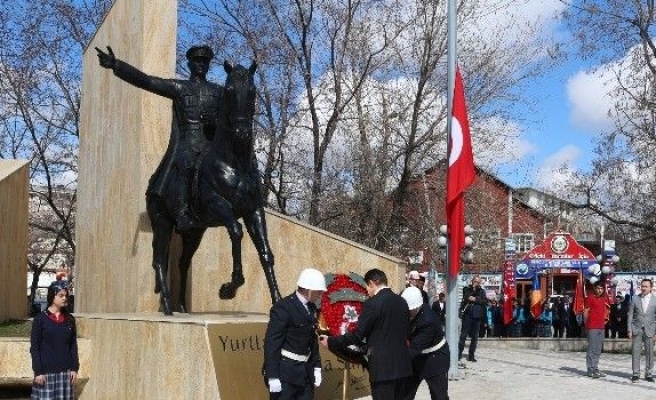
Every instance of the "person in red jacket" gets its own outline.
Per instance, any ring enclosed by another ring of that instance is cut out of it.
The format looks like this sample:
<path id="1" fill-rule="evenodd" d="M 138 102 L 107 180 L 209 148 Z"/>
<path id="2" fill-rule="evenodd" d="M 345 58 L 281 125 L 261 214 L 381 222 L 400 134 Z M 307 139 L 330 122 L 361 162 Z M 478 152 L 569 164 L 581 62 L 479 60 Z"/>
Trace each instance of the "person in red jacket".
<path id="1" fill-rule="evenodd" d="M 596 378 L 606 376 L 599 371 L 598 365 L 603 345 L 605 325 L 609 317 L 610 303 L 606 293 L 603 282 L 597 282 L 593 284 L 594 294 L 585 298 L 584 315 L 584 321 L 587 332 L 588 344 L 586 360 L 587 372 L 588 377 Z"/>

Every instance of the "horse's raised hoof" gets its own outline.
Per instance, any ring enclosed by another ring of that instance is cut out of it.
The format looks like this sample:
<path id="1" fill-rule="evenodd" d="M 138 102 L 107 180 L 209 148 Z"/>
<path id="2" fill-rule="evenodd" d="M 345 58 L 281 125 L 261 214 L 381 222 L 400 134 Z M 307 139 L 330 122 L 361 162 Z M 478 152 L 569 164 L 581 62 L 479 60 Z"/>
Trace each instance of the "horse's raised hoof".
<path id="1" fill-rule="evenodd" d="M 231 282 L 227 283 L 224 283 L 221 287 L 219 291 L 219 295 L 220 299 L 226 300 L 228 299 L 232 299 L 235 297 L 237 289 L 240 288 Z"/>
<path id="2" fill-rule="evenodd" d="M 235 297 L 237 289 L 244 284 L 244 280 L 243 276 L 241 277 L 233 277 L 233 280 L 231 282 L 225 283 L 221 286 L 219 293 L 219 297 L 224 300 L 228 299 L 232 299 Z"/>

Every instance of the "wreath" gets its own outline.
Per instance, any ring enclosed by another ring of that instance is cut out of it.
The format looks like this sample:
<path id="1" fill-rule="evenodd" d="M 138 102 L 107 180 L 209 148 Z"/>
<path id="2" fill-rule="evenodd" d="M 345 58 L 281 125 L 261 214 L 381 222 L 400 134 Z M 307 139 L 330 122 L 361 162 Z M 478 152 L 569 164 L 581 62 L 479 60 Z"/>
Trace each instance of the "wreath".
<path id="1" fill-rule="evenodd" d="M 321 312 L 319 316 L 319 334 L 331 336 L 336 336 L 352 332 L 356 329 L 359 316 L 363 307 L 363 303 L 367 298 L 366 284 L 362 276 L 352 272 L 348 274 L 325 274 L 327 289 L 321 297 Z M 332 344 L 328 349 L 339 358 L 357 364 L 365 364 L 364 354 L 365 350 L 362 346 L 351 346 L 345 347 Z"/>

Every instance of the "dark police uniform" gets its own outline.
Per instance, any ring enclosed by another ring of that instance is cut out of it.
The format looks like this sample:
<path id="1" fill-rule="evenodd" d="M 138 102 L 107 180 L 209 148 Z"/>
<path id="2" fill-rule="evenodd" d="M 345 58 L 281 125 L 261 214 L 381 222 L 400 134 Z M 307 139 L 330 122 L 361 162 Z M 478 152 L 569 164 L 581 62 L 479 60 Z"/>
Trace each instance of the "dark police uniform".
<path id="1" fill-rule="evenodd" d="M 404 399 L 410 400 L 414 399 L 418 388 L 423 379 L 427 382 L 432 400 L 448 400 L 448 372 L 450 363 L 449 346 L 446 342 L 442 328 L 437 315 L 424 303 L 419 309 L 418 314 L 411 320 L 409 337 L 410 347 L 410 353 L 413 369 L 413 375 L 408 379 Z"/>
<path id="2" fill-rule="evenodd" d="M 281 400 L 294 399 L 311 400 L 314 395 L 314 368 L 321 368 L 317 336 L 315 331 L 317 320 L 316 309 L 312 303 L 308 303 L 309 312 L 303 304 L 295 292 L 277 302 L 272 307 L 270 311 L 270 318 L 264 340 L 264 368 L 265 380 L 279 378 L 282 384 L 282 391 L 278 393 L 271 393 L 271 399 Z"/>

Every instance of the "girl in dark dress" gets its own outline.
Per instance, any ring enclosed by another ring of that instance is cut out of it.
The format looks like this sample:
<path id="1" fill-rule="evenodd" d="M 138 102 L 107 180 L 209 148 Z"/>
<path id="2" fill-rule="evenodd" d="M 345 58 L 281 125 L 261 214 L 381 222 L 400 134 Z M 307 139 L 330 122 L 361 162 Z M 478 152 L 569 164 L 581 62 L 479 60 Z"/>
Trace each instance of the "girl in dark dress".
<path id="1" fill-rule="evenodd" d="M 32 326 L 30 350 L 34 375 L 31 399 L 36 400 L 73 399 L 73 384 L 76 380 L 79 364 L 75 318 L 66 309 L 69 294 L 67 281 L 55 281 L 49 286 L 47 294 L 48 308 L 34 317 Z"/>

